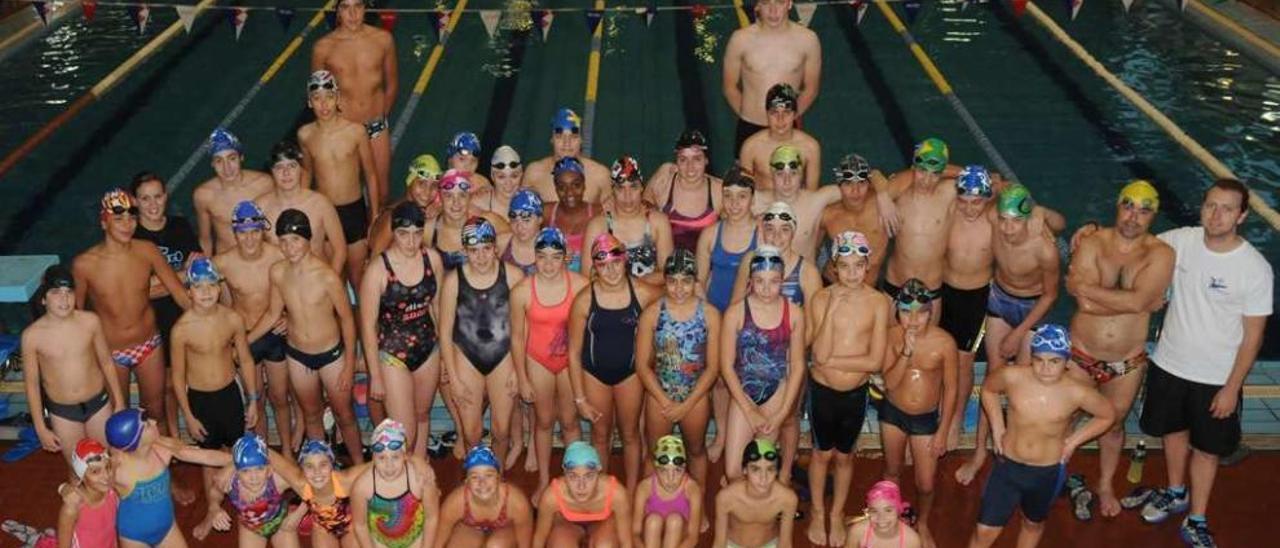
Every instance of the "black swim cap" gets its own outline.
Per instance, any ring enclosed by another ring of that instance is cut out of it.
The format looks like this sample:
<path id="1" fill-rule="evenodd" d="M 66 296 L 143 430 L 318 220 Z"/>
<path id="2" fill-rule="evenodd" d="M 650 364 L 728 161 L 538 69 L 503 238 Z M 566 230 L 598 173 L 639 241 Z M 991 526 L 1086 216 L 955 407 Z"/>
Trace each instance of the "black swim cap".
<path id="1" fill-rule="evenodd" d="M 896 306 L 901 310 L 908 310 L 927 305 L 935 298 L 934 293 L 928 289 L 926 285 L 920 279 L 912 278 L 907 280 L 898 292 L 895 298 Z"/>
<path id="2" fill-rule="evenodd" d="M 75 285 L 73 276 L 68 268 L 60 264 L 56 264 L 47 268 L 43 275 L 42 284 L 46 291 L 55 288 L 70 288 L 74 289 Z"/>
<path id="3" fill-rule="evenodd" d="M 743 170 L 740 165 L 735 163 L 725 174 L 722 178 L 722 188 L 726 188 L 736 186 L 751 189 L 754 193 L 755 187 L 755 183 L 752 177 Z"/>
<path id="4" fill-rule="evenodd" d="M 677 152 L 686 148 L 699 148 L 704 151 L 708 148 L 707 142 L 705 137 L 701 132 L 696 129 L 687 129 L 679 137 L 674 148 Z"/>
<path id="5" fill-rule="evenodd" d="M 295 161 L 300 163 L 303 157 L 303 153 L 296 142 L 289 138 L 274 145 L 270 154 L 270 160 L 272 165 L 287 160 Z"/>
<path id="6" fill-rule="evenodd" d="M 308 240 L 312 239 L 312 229 L 309 219 L 305 213 L 299 210 L 290 208 L 285 210 L 280 214 L 275 223 L 275 232 L 278 237 L 288 234 L 294 234 L 302 237 Z"/>
<path id="7" fill-rule="evenodd" d="M 401 203 L 394 208 L 391 219 L 391 225 L 393 230 L 398 228 L 413 227 L 422 228 L 425 226 L 426 218 L 421 208 L 411 202 L 407 201 Z"/>

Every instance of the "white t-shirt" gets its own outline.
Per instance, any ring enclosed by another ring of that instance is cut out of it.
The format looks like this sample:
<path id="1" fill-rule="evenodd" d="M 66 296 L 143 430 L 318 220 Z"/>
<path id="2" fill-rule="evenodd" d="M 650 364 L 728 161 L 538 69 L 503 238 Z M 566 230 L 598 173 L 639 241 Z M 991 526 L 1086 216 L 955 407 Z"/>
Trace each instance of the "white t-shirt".
<path id="1" fill-rule="evenodd" d="M 1229 378 L 1239 346 L 1243 338 L 1243 316 L 1268 316 L 1272 313 L 1273 273 L 1271 265 L 1249 242 L 1244 241 L 1232 251 L 1220 253 L 1209 250 L 1204 243 L 1203 227 L 1184 227 L 1162 233 L 1157 236 L 1176 251 L 1176 265 L 1172 281 L 1170 302 L 1164 317 L 1163 329 L 1152 358 L 1161 368 L 1181 378 L 1204 384 L 1223 386 Z"/>

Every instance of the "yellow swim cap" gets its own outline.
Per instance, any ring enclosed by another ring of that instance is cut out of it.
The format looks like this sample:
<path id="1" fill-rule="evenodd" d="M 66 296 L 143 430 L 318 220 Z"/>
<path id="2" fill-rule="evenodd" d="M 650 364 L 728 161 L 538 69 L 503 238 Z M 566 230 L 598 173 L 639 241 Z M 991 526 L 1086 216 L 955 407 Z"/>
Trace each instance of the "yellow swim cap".
<path id="1" fill-rule="evenodd" d="M 775 170 L 780 170 L 787 169 L 796 170 L 803 166 L 804 162 L 799 150 L 795 147 L 790 145 L 783 145 L 776 148 L 772 153 L 770 157 L 770 166 Z"/>
<path id="2" fill-rule="evenodd" d="M 432 179 L 439 178 L 441 174 L 441 169 L 437 160 L 431 154 L 426 154 L 416 157 L 410 164 L 406 181 L 406 186 L 412 185 L 417 179 Z"/>
<path id="3" fill-rule="evenodd" d="M 1120 193 L 1117 202 L 1122 203 L 1126 200 L 1141 208 L 1149 209 L 1153 211 L 1157 211 L 1159 207 L 1159 197 L 1158 192 L 1152 184 L 1144 180 L 1138 179 L 1132 181 L 1123 188 Z"/>

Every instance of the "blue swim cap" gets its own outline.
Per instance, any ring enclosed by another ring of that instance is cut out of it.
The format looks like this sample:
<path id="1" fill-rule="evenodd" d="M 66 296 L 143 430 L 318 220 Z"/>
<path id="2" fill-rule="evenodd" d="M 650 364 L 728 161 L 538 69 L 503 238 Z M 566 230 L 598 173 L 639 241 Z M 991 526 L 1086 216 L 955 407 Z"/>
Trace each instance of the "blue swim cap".
<path id="1" fill-rule="evenodd" d="M 213 262 L 210 258 L 203 256 L 198 256 L 191 263 L 187 273 L 187 285 L 192 286 L 203 283 L 218 284 L 222 279 Z"/>
<path id="2" fill-rule="evenodd" d="M 553 227 L 546 227 L 541 229 L 535 239 L 534 244 L 535 250 L 547 247 L 555 248 L 561 251 L 567 251 L 567 240 L 560 229 Z"/>
<path id="3" fill-rule="evenodd" d="M 270 223 L 265 214 L 255 202 L 249 200 L 245 200 L 238 203 L 233 210 L 231 225 L 234 233 L 239 233 L 254 230 L 265 230 L 270 228 Z"/>
<path id="4" fill-rule="evenodd" d="M 598 470 L 602 468 L 600 456 L 595 448 L 590 444 L 584 441 L 578 440 L 573 442 L 566 447 L 563 459 L 563 468 L 567 469 L 581 467 L 586 467 Z"/>
<path id="5" fill-rule="evenodd" d="M 464 474 L 474 467 L 481 466 L 486 466 L 491 467 L 500 472 L 502 469 L 496 456 L 492 449 L 486 445 L 476 445 L 468 451 L 463 463 Z"/>
<path id="6" fill-rule="evenodd" d="M 237 470 L 268 465 L 267 446 L 264 440 L 255 433 L 249 432 L 236 441 L 232 449 L 233 463 Z"/>
<path id="7" fill-rule="evenodd" d="M 469 132 L 460 132 L 454 136 L 447 148 L 446 157 L 451 157 L 457 154 L 464 152 L 473 156 L 478 155 L 481 150 L 481 144 L 476 134 Z"/>
<path id="8" fill-rule="evenodd" d="M 477 216 L 472 216 L 464 225 L 461 231 L 461 239 L 464 247 L 468 247 L 478 245 L 484 243 L 496 243 L 496 228 L 487 219 Z"/>
<path id="9" fill-rule="evenodd" d="M 554 132 L 567 131 L 576 132 L 580 131 L 581 125 L 581 117 L 575 112 L 568 108 L 560 108 L 552 118 L 552 129 Z"/>
<path id="10" fill-rule="evenodd" d="M 959 195 L 964 196 L 978 196 L 984 198 L 989 198 L 993 196 L 992 182 L 988 171 L 982 165 L 970 165 L 963 168 L 956 180 L 956 188 Z"/>
<path id="11" fill-rule="evenodd" d="M 1043 324 L 1032 331 L 1030 344 L 1032 354 L 1052 354 L 1065 358 L 1069 358 L 1071 344 L 1067 328 L 1057 324 Z"/>
<path id="12" fill-rule="evenodd" d="M 580 174 L 584 174 L 584 168 L 582 163 L 578 158 L 567 156 L 556 161 L 552 169 L 553 177 L 557 176 L 561 173 L 566 172 L 574 172 Z"/>
<path id="13" fill-rule="evenodd" d="M 106 437 L 109 445 L 114 448 L 125 451 L 134 451 L 139 445 L 144 427 L 143 412 L 139 409 L 131 408 L 117 412 L 110 417 L 106 424 Z"/>
<path id="14" fill-rule="evenodd" d="M 536 215 L 540 217 L 543 215 L 543 202 L 540 196 L 536 191 L 526 188 L 521 188 L 511 198 L 509 206 L 508 217 L 513 219 L 516 213 L 527 213 Z"/>
<path id="15" fill-rule="evenodd" d="M 323 440 L 308 439 L 304 441 L 298 453 L 298 462 L 302 463 L 307 457 L 315 455 L 322 455 L 327 457 L 332 465 L 335 461 L 335 456 L 329 444 Z"/>
<path id="16" fill-rule="evenodd" d="M 223 127 L 217 127 L 211 134 L 209 138 L 209 147 L 211 156 L 216 156 L 221 153 L 230 150 L 234 151 L 238 153 L 242 153 L 242 146 L 238 138 Z"/>

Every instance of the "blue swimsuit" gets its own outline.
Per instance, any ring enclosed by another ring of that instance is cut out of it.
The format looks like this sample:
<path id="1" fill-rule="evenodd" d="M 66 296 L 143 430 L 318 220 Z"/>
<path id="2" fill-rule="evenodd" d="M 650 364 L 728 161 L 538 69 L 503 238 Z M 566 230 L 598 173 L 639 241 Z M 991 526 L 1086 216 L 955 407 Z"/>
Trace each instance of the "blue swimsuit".
<path id="1" fill-rule="evenodd" d="M 120 500 L 117 515 L 117 529 L 120 536 L 125 539 L 153 546 L 157 545 L 163 540 L 174 524 L 174 511 L 170 488 L 170 473 L 167 465 L 161 473 L 151 479 L 137 482 L 130 494 Z"/>

